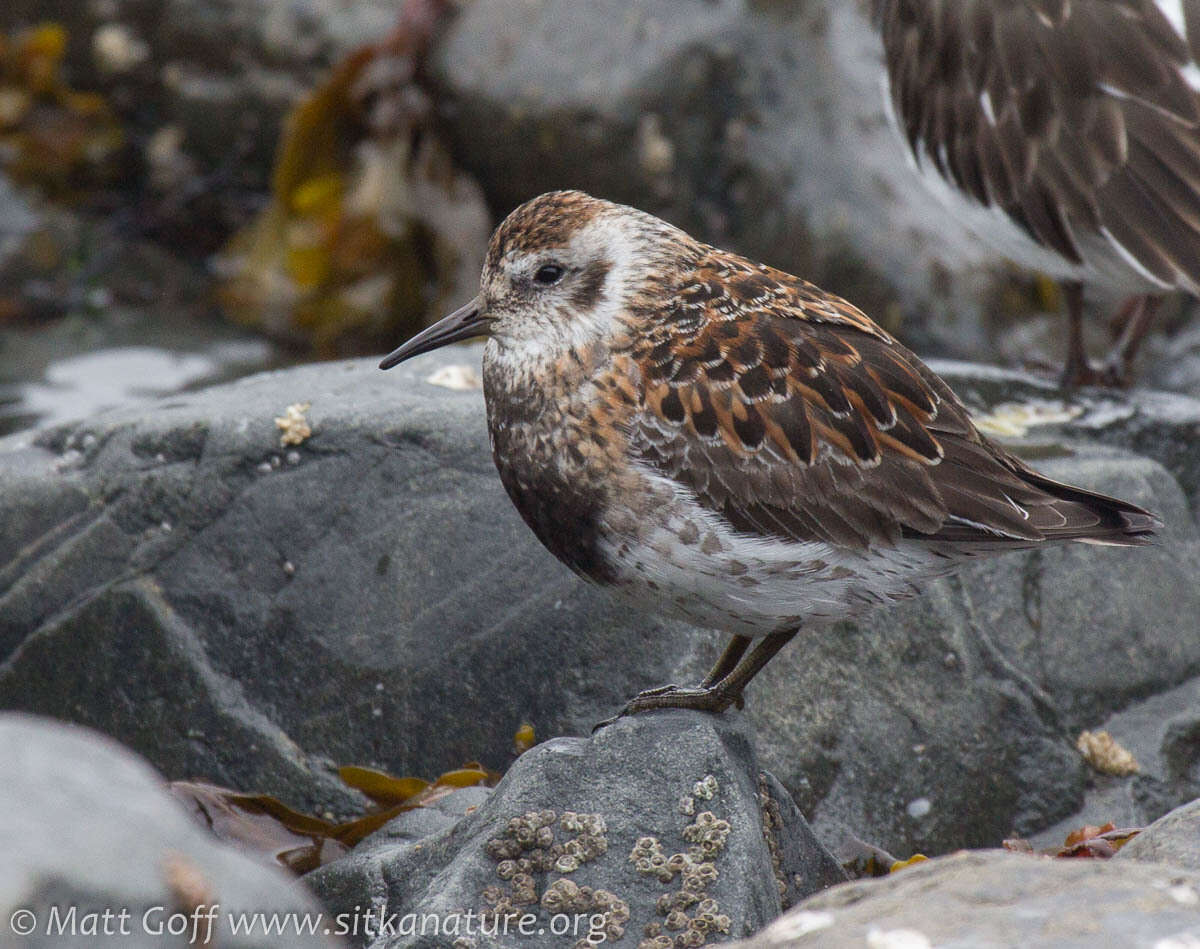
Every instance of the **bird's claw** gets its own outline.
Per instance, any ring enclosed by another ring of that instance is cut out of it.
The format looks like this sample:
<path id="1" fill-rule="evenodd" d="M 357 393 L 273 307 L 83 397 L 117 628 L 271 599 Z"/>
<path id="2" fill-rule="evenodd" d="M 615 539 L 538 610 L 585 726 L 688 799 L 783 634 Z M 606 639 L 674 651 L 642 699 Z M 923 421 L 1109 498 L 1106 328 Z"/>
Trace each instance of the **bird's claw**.
<path id="1" fill-rule="evenodd" d="M 1082 365 L 1067 364 L 1059 378 L 1059 386 L 1067 391 L 1083 387 L 1096 387 L 1110 389 L 1124 389 L 1130 387 L 1132 376 L 1130 368 L 1122 359 L 1114 357 L 1097 364 L 1090 361 Z"/>
<path id="2" fill-rule="evenodd" d="M 733 694 L 719 687 L 683 687 L 676 685 L 666 685 L 642 691 L 628 702 L 617 715 L 596 724 L 592 730 L 593 734 L 602 728 L 615 722 L 621 718 L 649 710 L 677 708 L 720 713 L 733 704 L 739 709 L 744 708 L 744 699 L 741 693 Z"/>

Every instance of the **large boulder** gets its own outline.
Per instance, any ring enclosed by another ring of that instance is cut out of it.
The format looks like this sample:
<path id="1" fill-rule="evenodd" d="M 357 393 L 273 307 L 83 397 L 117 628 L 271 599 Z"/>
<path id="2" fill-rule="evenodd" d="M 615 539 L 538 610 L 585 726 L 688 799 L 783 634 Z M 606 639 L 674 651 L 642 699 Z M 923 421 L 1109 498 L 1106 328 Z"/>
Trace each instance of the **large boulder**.
<path id="1" fill-rule="evenodd" d="M 886 947 L 924 949 L 934 946 L 1008 946 L 1086 949 L 1097 945 L 1174 947 L 1192 945 L 1200 928 L 1200 873 L 1175 868 L 1097 860 L 1059 860 L 993 851 L 955 854 L 902 870 L 883 880 L 868 880 L 841 886 L 812 897 L 749 940 L 736 944 L 739 949 Z"/>
<path id="2" fill-rule="evenodd" d="M 721 634 L 631 612 L 573 576 L 538 545 L 505 497 L 489 457 L 481 393 L 469 386 L 480 349 L 468 347 L 426 355 L 384 375 L 368 361 L 334 363 L 272 373 L 0 442 L 0 707 L 38 712 L 92 725 L 128 743 L 172 778 L 194 777 L 279 794 L 298 806 L 343 811 L 354 804 L 331 765 L 356 763 L 429 776 L 473 758 L 503 769 L 517 728 L 528 720 L 539 736 L 584 735 L 640 688 L 699 679 L 723 645 Z M 1157 546 L 1126 550 L 1075 545 L 982 561 L 928 588 L 925 595 L 854 623 L 807 631 L 754 682 L 747 698 L 761 757 L 828 840 L 848 830 L 900 853 L 994 843 L 1015 829 L 1026 834 L 1072 812 L 1082 801 L 1087 772 L 1073 746 L 1074 733 L 1133 700 L 1177 685 L 1200 668 L 1200 643 L 1185 634 L 1200 618 L 1200 538 L 1177 477 L 1192 479 L 1191 456 L 1175 448 L 1158 461 L 1101 444 L 1088 426 L 1067 422 L 1035 428 L 1019 446 L 1052 475 L 1127 497 L 1161 512 L 1167 525 Z M 1164 446 L 1198 410 L 1187 398 L 1141 395 L 1110 399 L 1144 430 L 1144 451 Z M 302 402 L 312 436 L 283 447 L 275 420 Z M 977 371 L 981 392 L 1004 393 L 988 370 Z M 1142 407 L 1170 403 L 1172 423 Z M 955 384 L 971 389 L 966 366 Z"/>
<path id="3" fill-rule="evenodd" d="M 305 877 L 333 914 L 351 914 L 368 901 L 389 908 L 360 945 L 392 949 L 444 946 L 454 937 L 472 939 L 475 946 L 510 945 L 517 934 L 540 936 L 539 944 L 578 945 L 587 935 L 603 935 L 605 944 L 632 945 L 653 934 L 669 937 L 692 931 L 718 939 L 752 934 L 800 899 L 846 879 L 842 869 L 817 841 L 790 799 L 757 765 L 749 723 L 736 714 L 719 718 L 695 712 L 666 711 L 618 720 L 587 739 L 553 739 L 522 755 L 494 791 L 466 788 L 428 808 L 404 813 L 343 858 Z M 421 919 L 439 919 L 442 932 L 421 931 Z"/>
<path id="4" fill-rule="evenodd" d="M 193 820 L 164 786 L 161 778 L 144 762 L 110 740 L 85 729 L 21 715 L 0 715 L 0 757 L 7 769 L 0 796 L 0 946 L 36 949 L 79 949 L 112 944 L 131 949 L 212 944 L 227 947 L 333 947 L 343 943 L 325 935 L 333 927 L 309 892 L 280 868 L 270 866 L 216 840 Z"/>
<path id="5" fill-rule="evenodd" d="M 536 543 L 503 494 L 490 459 L 480 394 L 425 383 L 438 358 L 385 375 L 366 361 L 321 365 L 256 377 L 39 434 L 25 433 L 2 442 L 3 515 L 0 704 L 93 724 L 148 756 L 172 778 L 200 775 L 227 785 L 281 792 L 301 806 L 339 809 L 348 803 L 330 763 L 378 764 L 403 773 L 434 773 L 480 757 L 496 767 L 507 763 L 515 729 L 529 719 L 541 735 L 582 734 L 645 683 L 686 677 L 713 657 L 720 645 L 710 634 L 630 614 L 575 578 Z M 285 448 L 274 420 L 296 403 L 310 403 L 311 439 Z M 478 359 L 477 351 L 444 354 L 439 363 Z"/>

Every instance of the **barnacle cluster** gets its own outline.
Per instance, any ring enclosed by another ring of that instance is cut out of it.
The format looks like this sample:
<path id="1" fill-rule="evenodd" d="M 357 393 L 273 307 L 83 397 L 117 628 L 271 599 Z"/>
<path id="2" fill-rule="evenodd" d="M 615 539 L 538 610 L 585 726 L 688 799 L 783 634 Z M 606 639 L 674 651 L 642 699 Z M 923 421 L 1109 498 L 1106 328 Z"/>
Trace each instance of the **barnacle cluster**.
<path id="1" fill-rule="evenodd" d="M 710 774 L 694 784 L 692 795 L 685 795 L 680 801 L 680 811 L 686 816 L 694 816 L 694 821 L 683 829 L 682 836 L 690 845 L 685 852 L 667 854 L 658 838 L 646 835 L 636 841 L 629 858 L 639 873 L 656 878 L 660 883 L 671 884 L 678 878 L 678 890 L 661 894 L 656 905 L 657 913 L 665 920 L 651 922 L 645 926 L 639 949 L 683 949 L 703 946 L 711 933 L 730 933 L 731 919 L 721 912 L 718 902 L 706 892 L 720 877 L 714 861 L 724 849 L 731 828 L 730 823 L 707 810 L 695 814 L 695 799 L 712 800 L 719 790 L 718 781 Z"/>
<path id="2" fill-rule="evenodd" d="M 501 835 L 490 839 L 484 849 L 496 863 L 496 876 L 509 886 L 492 885 L 485 888 L 481 896 L 488 907 L 482 913 L 487 921 L 516 916 L 535 904 L 550 913 L 604 914 L 604 924 L 593 929 L 594 938 L 619 939 L 631 914 L 627 902 L 608 891 L 579 885 L 563 876 L 556 879 L 539 895 L 535 874 L 569 874 L 608 851 L 607 826 L 600 814 L 542 810 L 510 819 Z M 576 945 L 587 946 L 589 942 L 585 939 Z M 560 842 L 559 832 L 567 838 Z"/>
<path id="3" fill-rule="evenodd" d="M 715 857 L 723 850 L 731 828 L 729 822 L 718 818 L 710 811 L 704 811 L 697 815 L 694 823 L 684 829 L 682 836 L 694 846 L 689 849 L 689 853 L 699 852 L 701 856 L 710 860 Z"/>
<path id="4" fill-rule="evenodd" d="M 603 925 L 592 930 L 596 941 L 615 941 L 624 935 L 626 925 L 630 917 L 629 903 L 609 891 L 580 885 L 564 877 L 553 882 L 544 892 L 541 902 L 542 909 L 551 914 L 602 914 L 604 918 Z M 576 946 L 588 945 L 588 939 L 583 939 Z"/>
<path id="5" fill-rule="evenodd" d="M 680 891 L 674 894 L 666 894 L 658 900 L 657 910 L 666 920 L 650 922 L 643 930 L 644 939 L 639 943 L 639 949 L 678 949 L 703 946 L 710 934 L 717 933 L 727 934 L 730 930 L 731 920 L 727 915 L 720 913 L 717 900 L 686 891 Z"/>
<path id="6" fill-rule="evenodd" d="M 788 899 L 787 881 L 782 868 L 782 854 L 778 834 L 783 821 L 778 803 L 770 793 L 765 774 L 760 772 L 757 793 L 763 825 L 763 836 L 769 852 L 773 872 L 784 911 L 792 905 Z"/>

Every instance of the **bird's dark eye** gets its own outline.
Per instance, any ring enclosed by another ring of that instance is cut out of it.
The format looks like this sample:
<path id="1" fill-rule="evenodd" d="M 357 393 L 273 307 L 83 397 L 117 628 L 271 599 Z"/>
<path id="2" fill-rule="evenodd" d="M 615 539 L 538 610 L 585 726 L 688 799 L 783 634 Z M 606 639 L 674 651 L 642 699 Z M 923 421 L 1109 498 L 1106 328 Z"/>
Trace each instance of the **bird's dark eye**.
<path id="1" fill-rule="evenodd" d="M 534 279 L 537 283 L 545 285 L 551 285 L 559 281 L 565 273 L 565 268 L 556 264 L 547 264 L 539 268 L 534 275 Z"/>

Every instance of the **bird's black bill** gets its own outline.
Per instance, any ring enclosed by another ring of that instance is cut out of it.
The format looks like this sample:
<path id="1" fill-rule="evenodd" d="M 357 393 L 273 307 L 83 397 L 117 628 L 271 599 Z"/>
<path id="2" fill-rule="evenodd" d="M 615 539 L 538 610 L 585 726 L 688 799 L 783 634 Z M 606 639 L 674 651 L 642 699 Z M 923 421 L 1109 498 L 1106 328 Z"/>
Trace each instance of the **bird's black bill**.
<path id="1" fill-rule="evenodd" d="M 413 356 L 430 351 L 451 343 L 486 334 L 488 321 L 482 314 L 481 301 L 477 298 L 415 335 L 383 359 L 379 365 L 380 369 L 389 369 Z"/>

